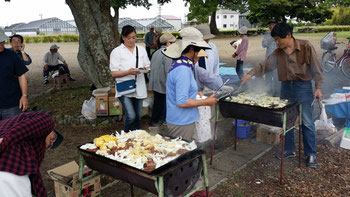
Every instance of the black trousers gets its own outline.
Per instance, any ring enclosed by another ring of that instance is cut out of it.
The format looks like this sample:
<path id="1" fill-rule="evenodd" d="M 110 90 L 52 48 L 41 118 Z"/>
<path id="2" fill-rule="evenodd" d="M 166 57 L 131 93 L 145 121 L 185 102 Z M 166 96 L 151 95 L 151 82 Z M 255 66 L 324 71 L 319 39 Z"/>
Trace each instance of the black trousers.
<path id="1" fill-rule="evenodd" d="M 153 91 L 154 95 L 154 102 L 153 106 L 152 115 L 150 123 L 150 125 L 155 124 L 156 124 L 160 121 L 166 121 L 166 94 L 158 93 L 160 92 Z"/>
<path id="2" fill-rule="evenodd" d="M 70 71 L 68 67 L 63 65 L 64 64 L 59 64 L 57 65 L 53 65 L 55 66 L 49 65 L 48 64 L 48 68 L 46 71 L 43 67 L 43 75 L 45 79 L 48 77 L 50 71 L 54 71 L 56 70 L 63 69 L 68 76 L 70 76 Z"/>

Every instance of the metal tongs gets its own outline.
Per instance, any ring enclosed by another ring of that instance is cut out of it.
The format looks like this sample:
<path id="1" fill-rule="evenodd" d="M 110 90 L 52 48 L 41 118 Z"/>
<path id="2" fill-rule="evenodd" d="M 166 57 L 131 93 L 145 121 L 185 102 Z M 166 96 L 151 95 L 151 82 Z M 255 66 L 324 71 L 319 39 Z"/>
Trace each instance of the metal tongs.
<path id="1" fill-rule="evenodd" d="M 230 79 L 227 79 L 214 93 L 215 96 L 214 97 L 218 99 L 220 99 L 227 96 L 228 95 L 230 95 L 230 92 L 227 92 L 223 91 L 219 93 L 218 93 L 221 88 L 228 83 L 229 80 L 230 82 Z"/>
<path id="2" fill-rule="evenodd" d="M 222 87 L 228 83 L 228 81 L 230 81 L 229 77 L 218 89 L 214 92 L 214 94 L 218 94 L 217 93 Z"/>
<path id="3" fill-rule="evenodd" d="M 314 98 L 313 102 L 311 104 L 312 107 L 317 99 L 318 100 L 321 107 L 322 103 L 322 99 L 316 98 Z"/>

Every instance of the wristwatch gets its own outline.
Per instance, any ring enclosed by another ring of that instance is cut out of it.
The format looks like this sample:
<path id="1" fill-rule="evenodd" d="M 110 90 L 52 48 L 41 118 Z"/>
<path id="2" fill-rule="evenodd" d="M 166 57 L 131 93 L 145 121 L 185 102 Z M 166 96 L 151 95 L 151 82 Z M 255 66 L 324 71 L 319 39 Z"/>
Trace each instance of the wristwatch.
<path id="1" fill-rule="evenodd" d="M 22 94 L 22 96 L 27 97 L 29 96 L 26 94 Z"/>

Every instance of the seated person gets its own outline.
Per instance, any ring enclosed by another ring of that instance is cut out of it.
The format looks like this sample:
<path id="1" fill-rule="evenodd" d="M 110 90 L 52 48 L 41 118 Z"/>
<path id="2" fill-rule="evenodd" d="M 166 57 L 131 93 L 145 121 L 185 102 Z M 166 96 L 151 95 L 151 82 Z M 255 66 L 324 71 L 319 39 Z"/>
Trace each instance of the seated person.
<path id="1" fill-rule="evenodd" d="M 32 61 L 29 55 L 24 51 L 25 47 L 25 44 L 22 42 L 24 41 L 22 36 L 18 34 L 16 34 L 10 37 L 10 43 L 11 47 L 10 49 L 17 53 L 18 57 L 20 58 L 24 65 L 29 66 L 32 62 Z"/>
<path id="2" fill-rule="evenodd" d="M 55 124 L 52 118 L 48 114 L 40 112 L 30 112 L 26 113 L 22 113 L 7 120 L 0 121 L 0 197 L 30 197 L 34 195 L 38 197 L 46 197 L 47 195 L 40 172 L 40 166 L 44 158 L 47 149 L 52 149 L 57 147 L 62 141 L 63 137 L 59 132 L 54 129 Z"/>
<path id="3" fill-rule="evenodd" d="M 43 58 L 44 67 L 43 72 L 43 73 L 45 80 L 45 84 L 49 84 L 48 77 L 50 71 L 53 71 L 58 70 L 61 68 L 63 68 L 65 72 L 69 77 L 70 82 L 71 81 L 75 81 L 74 79 L 70 77 L 70 72 L 68 66 L 68 65 L 65 60 L 58 52 L 59 47 L 55 44 L 54 44 L 50 47 L 50 51 L 45 54 Z M 59 60 L 58 62 L 59 59 L 63 64 L 59 64 Z"/>

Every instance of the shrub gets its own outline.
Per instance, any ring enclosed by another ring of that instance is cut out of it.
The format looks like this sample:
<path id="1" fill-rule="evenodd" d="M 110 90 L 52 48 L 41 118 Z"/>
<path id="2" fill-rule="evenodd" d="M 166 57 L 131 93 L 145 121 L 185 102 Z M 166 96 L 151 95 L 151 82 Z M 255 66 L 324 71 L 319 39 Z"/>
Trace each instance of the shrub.
<path id="1" fill-rule="evenodd" d="M 78 42 L 79 40 L 79 35 L 71 34 L 62 34 L 58 35 L 47 35 L 29 36 L 24 36 L 24 42 L 27 43 L 42 43 L 59 42 Z"/>

